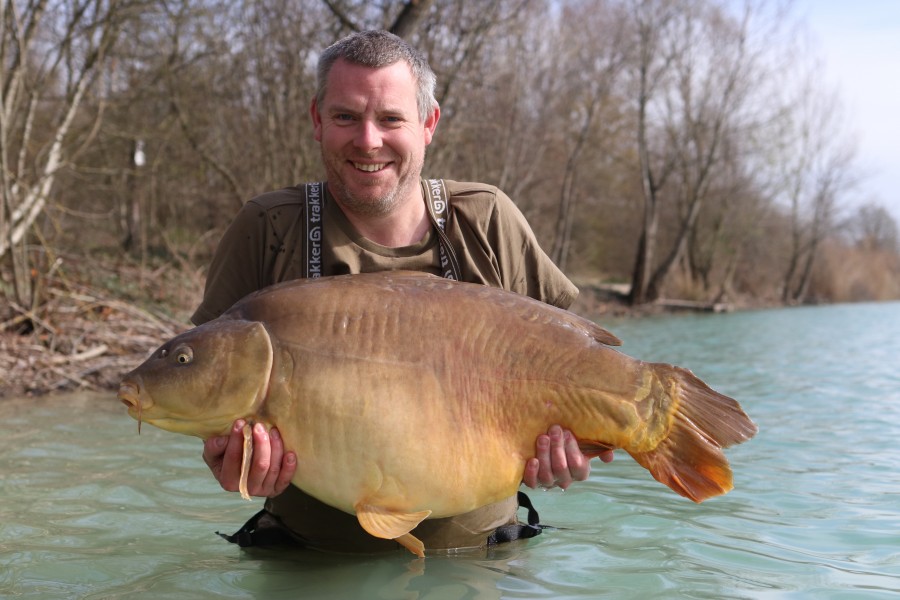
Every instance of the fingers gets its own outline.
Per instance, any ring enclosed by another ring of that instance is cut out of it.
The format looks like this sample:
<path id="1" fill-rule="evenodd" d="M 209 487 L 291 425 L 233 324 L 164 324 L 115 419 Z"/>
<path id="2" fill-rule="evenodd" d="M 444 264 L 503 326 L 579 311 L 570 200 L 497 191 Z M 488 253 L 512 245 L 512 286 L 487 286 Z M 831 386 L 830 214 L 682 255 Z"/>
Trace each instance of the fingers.
<path id="1" fill-rule="evenodd" d="M 536 438 L 535 447 L 535 457 L 527 460 L 525 470 L 523 474 L 523 483 L 527 486 L 533 489 L 538 487 L 542 487 L 546 489 L 554 485 L 549 455 L 550 443 L 550 437 L 546 434 L 541 434 Z"/>
<path id="2" fill-rule="evenodd" d="M 530 487 L 534 488 L 539 486 L 545 488 L 550 488 L 557 484 L 557 475 L 554 471 L 554 466 L 560 468 L 559 463 L 561 459 L 563 464 L 561 469 L 565 469 L 565 452 L 562 446 L 562 430 L 557 426 L 552 426 L 547 434 L 542 434 L 537 437 L 535 445 L 535 457 L 526 462 L 526 469 L 523 478 L 523 482 Z"/>
<path id="3" fill-rule="evenodd" d="M 242 430 L 245 423 L 243 420 L 236 420 L 233 425 L 228 435 L 211 438 L 204 443 L 203 458 L 222 488 L 228 491 L 237 491 L 239 486 L 241 463 L 243 452 L 243 435 Z"/>
<path id="4" fill-rule="evenodd" d="M 218 436 L 207 439 L 204 443 L 204 447 L 202 456 L 204 461 L 210 469 L 217 480 L 220 480 L 222 467 L 223 457 L 228 440 L 228 436 Z"/>
<path id="5" fill-rule="evenodd" d="M 253 427 L 252 432 L 252 439 L 253 447 L 252 460 L 249 473 L 247 485 L 248 492 L 253 496 L 257 496 L 264 495 L 263 483 L 269 471 L 272 467 L 272 449 L 269 435 L 264 426 L 257 422 Z M 279 460 L 276 470 L 280 468 L 280 455 Z"/>
<path id="6" fill-rule="evenodd" d="M 591 470 L 590 460 L 580 451 L 576 437 L 569 431 L 555 425 L 545 434 L 538 436 L 535 447 L 535 458 L 527 460 L 523 476 L 523 483 L 530 488 L 539 487 L 550 488 L 556 486 L 566 490 L 573 481 L 582 481 L 588 478 Z M 608 462 L 602 455 L 603 461 Z"/>
<path id="7" fill-rule="evenodd" d="M 590 460 L 581 451 L 576 438 L 569 430 L 563 431 L 567 472 L 569 478 L 566 487 L 574 481 L 585 481 L 589 476 L 591 471 Z M 560 484 L 561 487 L 565 488 Z"/>
<path id="8" fill-rule="evenodd" d="M 263 495 L 272 496 L 282 493 L 290 483 L 296 470 L 296 455 L 292 452 L 285 452 L 282 438 L 277 429 L 273 427 L 269 432 L 269 438 L 271 447 L 270 466 L 263 481 L 261 488 Z"/>
<path id="9" fill-rule="evenodd" d="M 565 437 L 561 426 L 553 425 L 548 432 L 550 438 L 549 459 L 549 463 L 548 468 L 542 468 L 540 473 L 544 474 L 549 471 L 550 484 L 545 484 L 547 477 L 541 478 L 542 483 L 547 487 L 551 487 L 555 484 L 564 490 L 571 484 L 572 478 L 569 471 L 565 443 Z"/>
<path id="10" fill-rule="evenodd" d="M 296 470 L 296 455 L 292 452 L 285 452 L 282 438 L 275 428 L 268 432 L 262 424 L 256 423 L 252 429 L 253 451 L 247 485 L 250 496 L 268 497 L 280 494 L 287 488 Z M 203 458 L 222 488 L 228 491 L 238 491 L 243 457 L 243 429 L 245 421 L 240 419 L 235 421 L 228 435 L 208 439 L 204 444 Z"/>
<path id="11" fill-rule="evenodd" d="M 525 469 L 523 475 L 523 484 L 532 489 L 537 488 L 540 484 L 538 480 L 538 475 L 540 464 L 538 458 L 531 458 L 526 461 Z M 536 447 L 540 443 L 536 441 Z"/>

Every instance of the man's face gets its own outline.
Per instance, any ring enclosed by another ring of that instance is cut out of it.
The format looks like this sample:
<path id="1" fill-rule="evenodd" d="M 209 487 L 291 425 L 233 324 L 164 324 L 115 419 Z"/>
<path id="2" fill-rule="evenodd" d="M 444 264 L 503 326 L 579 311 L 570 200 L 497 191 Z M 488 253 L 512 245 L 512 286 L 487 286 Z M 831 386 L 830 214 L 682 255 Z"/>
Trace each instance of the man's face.
<path id="1" fill-rule="evenodd" d="M 431 141 L 439 116 L 439 110 L 435 110 L 424 123 L 420 121 L 416 98 L 416 85 L 408 65 L 402 61 L 380 69 L 368 68 L 339 59 L 333 66 L 328 76 L 325 96 L 320 106 L 314 100 L 310 109 L 316 138 L 320 143 L 330 191 L 344 208 L 365 215 L 386 215 L 402 202 L 420 197 L 418 188 L 426 147 Z"/>

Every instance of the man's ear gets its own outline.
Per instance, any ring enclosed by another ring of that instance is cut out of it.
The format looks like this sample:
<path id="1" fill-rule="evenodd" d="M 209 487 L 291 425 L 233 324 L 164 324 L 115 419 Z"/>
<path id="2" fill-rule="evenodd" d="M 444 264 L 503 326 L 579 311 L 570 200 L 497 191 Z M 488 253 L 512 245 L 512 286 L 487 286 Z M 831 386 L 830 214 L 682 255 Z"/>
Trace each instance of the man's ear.
<path id="1" fill-rule="evenodd" d="M 433 138 L 440 116 L 440 106 L 435 102 L 435 106 L 429 117 L 425 119 L 424 128 L 424 139 L 425 145 L 429 145 Z"/>
<path id="2" fill-rule="evenodd" d="M 317 141 L 321 141 L 322 133 L 322 125 L 321 116 L 319 113 L 317 104 L 317 100 L 315 97 L 311 100 L 309 111 L 314 129 L 314 139 Z"/>

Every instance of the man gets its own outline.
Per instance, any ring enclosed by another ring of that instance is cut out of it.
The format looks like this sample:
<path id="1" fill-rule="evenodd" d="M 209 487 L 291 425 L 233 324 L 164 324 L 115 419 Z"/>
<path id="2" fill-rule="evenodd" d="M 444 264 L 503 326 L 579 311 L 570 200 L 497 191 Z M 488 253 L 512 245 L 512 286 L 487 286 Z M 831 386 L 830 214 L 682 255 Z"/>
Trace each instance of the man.
<path id="1" fill-rule="evenodd" d="M 327 48 L 318 61 L 318 91 L 310 106 L 315 138 L 320 144 L 328 181 L 323 185 L 310 184 L 267 193 L 247 203 L 225 233 L 211 265 L 202 304 L 192 318 L 197 325 L 216 317 L 244 295 L 276 282 L 301 277 L 397 269 L 418 270 L 512 290 L 564 308 L 569 306 L 578 292 L 540 248 L 523 216 L 501 191 L 486 185 L 420 179 L 427 145 L 431 144 L 441 112 L 434 98 L 435 77 L 424 58 L 401 39 L 386 32 L 370 31 L 352 35 Z M 253 430 L 255 452 L 248 485 L 251 494 L 268 498 L 264 515 L 245 526 L 241 543 L 259 543 L 258 531 L 281 525 L 292 539 L 313 547 L 345 551 L 374 551 L 399 547 L 394 542 L 368 537 L 353 517 L 325 505 L 289 485 L 299 457 L 286 451 L 276 429 L 267 434 L 260 425 Z M 507 538 L 494 533 L 516 521 L 516 497 L 456 517 L 424 521 L 413 533 L 430 549 L 475 546 Z M 526 462 L 523 481 L 529 487 L 567 487 L 572 481 L 586 479 L 591 469 L 571 433 L 555 426 L 536 440 L 536 456 Z M 206 441 L 203 457 L 224 489 L 237 491 L 242 441 L 242 422 L 236 422 L 230 435 Z"/>

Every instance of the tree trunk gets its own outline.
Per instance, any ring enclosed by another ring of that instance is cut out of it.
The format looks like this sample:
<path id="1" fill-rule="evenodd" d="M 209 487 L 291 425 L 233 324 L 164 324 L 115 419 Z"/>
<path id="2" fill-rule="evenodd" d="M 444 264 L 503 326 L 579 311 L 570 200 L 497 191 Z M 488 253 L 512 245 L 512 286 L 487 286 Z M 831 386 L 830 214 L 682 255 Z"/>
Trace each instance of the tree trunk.
<path id="1" fill-rule="evenodd" d="M 2 54 L 12 57 L 0 88 L 0 167 L 3 173 L 2 206 L 3 218 L 0 222 L 0 258 L 26 240 L 26 235 L 46 206 L 68 150 L 67 140 L 88 90 L 93 85 L 120 30 L 119 11 L 124 10 L 118 3 L 97 1 L 84 4 L 70 14 L 67 22 L 43 21 L 45 4 L 40 2 L 25 8 L 13 22 L 3 15 L 3 25 L 17 27 L 15 34 L 0 39 Z M 55 116 L 49 124 L 51 135 L 46 146 L 37 148 L 33 126 L 38 104 L 55 108 Z M 50 35 L 50 28 L 58 28 L 54 33 L 63 36 L 47 56 L 38 57 L 32 43 L 35 36 Z M 20 279 L 24 282 L 29 276 L 28 253 L 23 251 L 10 253 L 14 271 L 23 275 Z M 29 303 L 27 286 L 19 286 L 15 292 L 20 305 Z M 72 45 L 81 45 L 83 58 L 77 65 L 72 62 L 71 49 Z M 66 86 L 62 98 L 54 84 L 61 82 Z M 39 82 L 27 90 L 22 81 Z M 19 158 L 14 161 L 12 151 L 19 147 Z M 13 119 L 21 119 L 17 128 Z"/>
<path id="2" fill-rule="evenodd" d="M 394 23 L 390 28 L 390 31 L 401 38 L 409 38 L 417 29 L 420 23 L 433 4 L 433 0 L 409 0 L 404 6 Z"/>
<path id="3" fill-rule="evenodd" d="M 588 105 L 573 148 L 567 159 L 560 196 L 554 241 L 551 253 L 551 258 L 561 270 L 565 272 L 571 237 L 571 232 L 575 209 L 575 182 L 577 175 L 577 164 L 591 129 L 593 118 L 600 100 L 600 96 L 595 94 Z"/>

